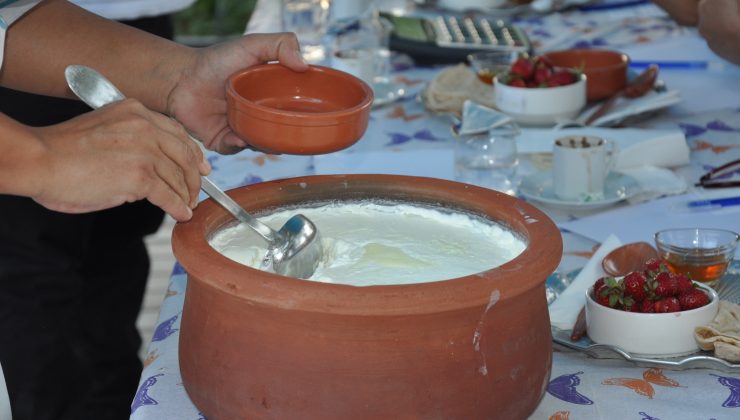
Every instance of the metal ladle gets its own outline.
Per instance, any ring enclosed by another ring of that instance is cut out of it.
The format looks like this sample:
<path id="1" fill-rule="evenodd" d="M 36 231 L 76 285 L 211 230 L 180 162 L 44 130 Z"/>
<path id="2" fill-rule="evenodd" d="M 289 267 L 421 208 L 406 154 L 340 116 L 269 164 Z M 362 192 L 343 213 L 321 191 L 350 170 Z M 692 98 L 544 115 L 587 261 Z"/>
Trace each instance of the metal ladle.
<path id="1" fill-rule="evenodd" d="M 265 258 L 266 264 L 272 263 L 272 267 L 275 272 L 282 275 L 307 279 L 312 276 L 323 254 L 318 230 L 312 222 L 301 214 L 292 216 L 277 232 L 248 213 L 204 175 L 201 179 L 201 189 L 235 217 L 239 221 L 248 225 L 268 242 L 268 252 Z M 65 70 L 65 76 L 68 86 L 81 100 L 94 109 L 126 98 L 107 78 L 94 69 L 78 65 L 70 65 Z M 192 140 L 201 146 L 201 143 L 191 136 Z"/>

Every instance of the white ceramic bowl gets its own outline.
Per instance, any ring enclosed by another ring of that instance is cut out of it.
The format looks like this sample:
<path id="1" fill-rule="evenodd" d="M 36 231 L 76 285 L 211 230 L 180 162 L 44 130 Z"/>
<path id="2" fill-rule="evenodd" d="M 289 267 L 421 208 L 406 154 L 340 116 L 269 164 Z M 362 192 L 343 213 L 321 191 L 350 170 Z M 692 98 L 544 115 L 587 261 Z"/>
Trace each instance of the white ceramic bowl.
<path id="1" fill-rule="evenodd" d="M 520 123 L 531 125 L 551 125 L 561 121 L 575 118 L 586 104 L 586 77 L 582 74 L 580 80 L 569 85 L 543 88 L 514 87 L 501 83 L 494 79 L 496 107 L 507 114 Z"/>
<path id="2" fill-rule="evenodd" d="M 694 337 L 694 327 L 707 324 L 713 320 L 717 313 L 719 300 L 716 292 L 708 286 L 695 282 L 711 299 L 707 305 L 696 309 L 671 313 L 634 313 L 610 308 L 597 303 L 592 296 L 592 287 L 586 293 L 586 312 L 587 332 L 590 339 L 597 343 L 616 346 L 636 356 L 651 357 L 671 357 L 685 355 L 696 352 L 699 348 Z"/>

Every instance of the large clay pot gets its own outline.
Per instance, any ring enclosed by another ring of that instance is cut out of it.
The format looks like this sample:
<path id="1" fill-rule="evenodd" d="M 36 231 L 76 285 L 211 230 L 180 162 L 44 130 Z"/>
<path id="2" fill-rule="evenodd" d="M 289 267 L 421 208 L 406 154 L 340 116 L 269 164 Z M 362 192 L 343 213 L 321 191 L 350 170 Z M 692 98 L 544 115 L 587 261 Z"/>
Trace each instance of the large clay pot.
<path id="1" fill-rule="evenodd" d="M 183 382 L 190 398 L 208 419 L 523 419 L 533 411 L 545 392 L 551 369 L 551 337 L 544 282 L 560 261 L 563 247 L 559 231 L 545 214 L 524 202 L 492 190 L 436 179 L 398 176 L 352 175 L 303 177 L 251 185 L 229 191 L 233 199 L 252 212 L 315 200 L 349 200 L 372 197 L 428 203 L 473 211 L 503 223 L 529 244 L 514 260 L 492 270 L 452 280 L 419 284 L 361 287 L 313 282 L 262 272 L 227 259 L 209 246 L 206 239 L 233 218 L 209 199 L 195 210 L 192 221 L 176 225 L 173 235 L 174 253 L 189 275 L 181 327 L 179 354 Z"/>

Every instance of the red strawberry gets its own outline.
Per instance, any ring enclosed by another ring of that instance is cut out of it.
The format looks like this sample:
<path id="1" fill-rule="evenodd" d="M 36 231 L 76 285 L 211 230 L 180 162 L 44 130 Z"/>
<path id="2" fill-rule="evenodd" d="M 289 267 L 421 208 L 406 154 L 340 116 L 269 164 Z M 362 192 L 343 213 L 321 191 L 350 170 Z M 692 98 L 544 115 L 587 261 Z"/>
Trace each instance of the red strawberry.
<path id="1" fill-rule="evenodd" d="M 655 311 L 655 301 L 648 299 L 645 300 L 641 302 L 641 312 L 644 313 L 654 313 Z"/>
<path id="2" fill-rule="evenodd" d="M 651 259 L 646 262 L 645 266 L 645 270 L 649 272 L 649 273 L 653 273 L 656 274 L 661 271 L 666 271 L 666 268 L 662 260 L 658 259 Z"/>
<path id="3" fill-rule="evenodd" d="M 674 277 L 677 287 L 677 291 L 679 295 L 694 290 L 693 282 L 684 274 L 675 274 Z"/>
<path id="4" fill-rule="evenodd" d="M 562 86 L 571 84 L 577 82 L 578 79 L 576 75 L 566 70 L 560 70 L 553 73 L 550 77 L 547 82 L 549 86 Z"/>
<path id="5" fill-rule="evenodd" d="M 521 57 L 516 60 L 512 65 L 510 71 L 513 74 L 517 75 L 526 80 L 532 77 L 534 70 L 534 63 L 527 58 Z"/>
<path id="6" fill-rule="evenodd" d="M 524 80 L 517 78 L 518 79 L 514 79 L 509 82 L 509 85 L 515 87 L 522 87 L 522 88 L 526 87 L 526 82 L 525 84 Z"/>
<path id="7" fill-rule="evenodd" d="M 662 313 L 677 312 L 681 310 L 680 303 L 676 297 L 666 297 L 656 301 L 655 304 L 655 313 Z"/>
<path id="8" fill-rule="evenodd" d="M 550 60 L 543 56 L 537 56 L 533 58 L 535 68 L 546 68 L 552 70 L 554 66 L 553 65 L 550 61 Z"/>
<path id="9" fill-rule="evenodd" d="M 543 84 L 547 85 L 550 78 L 552 74 L 551 70 L 546 67 L 539 67 L 535 69 L 533 78 L 536 83 L 541 85 Z"/>
<path id="10" fill-rule="evenodd" d="M 603 277 L 596 281 L 594 285 L 594 297 L 597 302 L 604 306 L 615 308 L 620 308 L 623 297 L 622 290 L 619 283 L 614 277 Z"/>
<path id="11" fill-rule="evenodd" d="M 704 306 L 709 303 L 709 297 L 701 290 L 692 288 L 692 290 L 684 293 L 680 295 L 678 299 L 680 304 L 681 310 L 689 310 L 698 308 Z"/>
<path id="12" fill-rule="evenodd" d="M 668 272 L 663 271 L 658 273 L 655 277 L 653 284 L 654 291 L 657 296 L 668 297 L 675 296 L 677 293 L 677 284 L 674 277 Z"/>
<path id="13" fill-rule="evenodd" d="M 625 297 L 624 299 L 624 303 L 622 309 L 623 310 L 627 312 L 641 312 L 641 302 L 636 301 L 630 297 Z"/>
<path id="14" fill-rule="evenodd" d="M 645 299 L 646 295 L 646 278 L 643 273 L 639 272 L 632 272 L 623 278 L 624 292 L 625 296 L 631 296 L 636 302 L 641 302 Z"/>

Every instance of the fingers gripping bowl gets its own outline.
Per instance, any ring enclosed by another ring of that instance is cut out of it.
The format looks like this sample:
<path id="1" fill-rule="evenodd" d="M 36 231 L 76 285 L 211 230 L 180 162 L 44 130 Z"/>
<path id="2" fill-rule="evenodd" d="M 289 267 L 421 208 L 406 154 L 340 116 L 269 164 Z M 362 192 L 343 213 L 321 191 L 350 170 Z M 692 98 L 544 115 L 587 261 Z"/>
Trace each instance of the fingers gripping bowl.
<path id="1" fill-rule="evenodd" d="M 310 66 L 306 72 L 295 72 L 279 64 L 264 64 L 245 69 L 232 75 L 227 82 L 226 89 L 228 122 L 233 131 L 252 146 L 265 152 L 302 155 L 324 154 L 347 148 L 359 140 L 367 128 L 373 97 L 372 89 L 364 82 L 348 73 L 322 66 Z"/>

